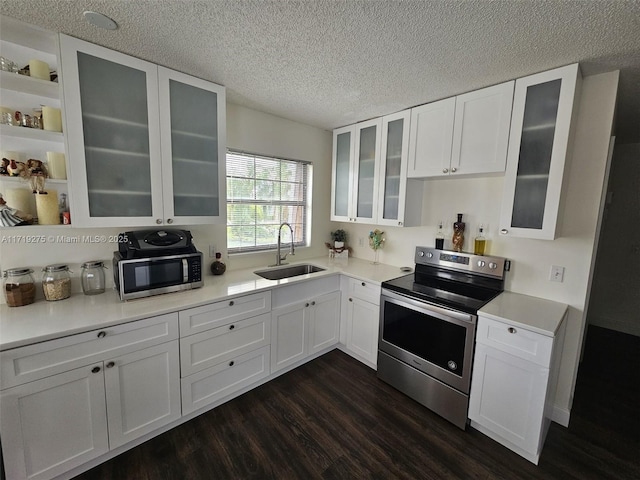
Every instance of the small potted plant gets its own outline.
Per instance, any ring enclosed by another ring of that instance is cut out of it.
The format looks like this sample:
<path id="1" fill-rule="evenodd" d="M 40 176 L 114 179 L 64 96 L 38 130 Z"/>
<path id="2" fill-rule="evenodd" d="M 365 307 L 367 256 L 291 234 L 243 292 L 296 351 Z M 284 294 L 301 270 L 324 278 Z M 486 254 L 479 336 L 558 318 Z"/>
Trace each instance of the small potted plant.
<path id="1" fill-rule="evenodd" d="M 340 229 L 337 230 L 332 232 L 331 233 L 331 237 L 333 241 L 334 245 L 334 249 L 339 249 L 344 248 L 344 245 L 347 238 L 347 234 L 344 230 Z"/>

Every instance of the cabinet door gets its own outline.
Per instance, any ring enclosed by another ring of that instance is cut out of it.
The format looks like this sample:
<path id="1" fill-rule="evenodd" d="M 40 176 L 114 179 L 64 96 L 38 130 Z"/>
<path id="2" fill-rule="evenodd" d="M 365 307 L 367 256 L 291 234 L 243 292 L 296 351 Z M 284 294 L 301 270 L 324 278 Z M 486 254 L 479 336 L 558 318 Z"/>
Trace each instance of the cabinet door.
<path id="1" fill-rule="evenodd" d="M 339 339 L 340 307 L 340 292 L 335 292 L 319 297 L 311 301 L 312 309 L 310 313 L 308 330 L 309 334 L 309 355 L 317 352 L 330 346 L 338 343 Z"/>
<path id="2" fill-rule="evenodd" d="M 462 95 L 456 97 L 454 126 L 450 173 L 460 175 L 499 172 L 504 172 L 505 168 L 511 116 L 514 85 L 514 80 L 503 84 L 497 85 Z"/>
<path id="3" fill-rule="evenodd" d="M 0 395 L 0 419 L 2 427 L 2 449 L 7 479 L 50 479 L 109 451 L 105 399 L 105 388 L 101 362 L 5 390 Z"/>
<path id="4" fill-rule="evenodd" d="M 355 127 L 353 125 L 334 130 L 333 135 L 332 187 L 331 198 L 331 220 L 347 222 L 352 220 L 354 216 L 352 209 L 352 200 L 354 180 L 353 175 L 353 165 L 355 138 Z"/>
<path id="5" fill-rule="evenodd" d="M 307 354 L 307 323 L 306 319 L 310 306 L 310 302 L 303 302 L 273 310 L 271 315 L 272 325 L 271 337 L 272 341 L 271 364 L 271 369 L 272 373 L 303 359 Z"/>
<path id="6" fill-rule="evenodd" d="M 179 418 L 181 414 L 180 401 L 180 386 L 178 341 L 176 340 L 125 355 L 105 362 L 105 378 L 110 448 L 113 449 L 169 423 Z"/>
<path id="7" fill-rule="evenodd" d="M 408 177 L 426 177 L 448 175 L 451 157 L 455 106 L 455 97 L 450 98 L 411 109 L 411 116 Z"/>
<path id="8" fill-rule="evenodd" d="M 226 217 L 226 148 L 225 144 L 226 104 L 224 87 L 171 70 L 158 67 L 160 109 L 160 123 L 162 144 L 164 213 L 166 223 L 195 224 L 226 223 Z"/>
<path id="9" fill-rule="evenodd" d="M 66 131 L 73 134 L 66 137 L 70 180 L 72 184 L 71 201 L 74 206 L 74 223 L 83 226 L 137 226 L 163 223 L 162 186 L 160 153 L 157 66 L 111 50 L 66 36 L 60 35 Z"/>
<path id="10" fill-rule="evenodd" d="M 578 64 L 568 66 L 516 80 L 500 224 L 501 234 L 522 237 L 542 239 L 555 239 L 562 184 L 570 138 L 571 122 L 580 82 L 580 75 Z"/>
<path id="11" fill-rule="evenodd" d="M 474 364 L 470 396 L 469 415 L 471 419 L 512 444 L 534 455 L 539 452 L 545 402 L 549 373 L 548 369 L 495 349 L 477 343 Z"/>
<path id="12" fill-rule="evenodd" d="M 349 350 L 360 357 L 375 365 L 377 362 L 377 355 L 379 328 L 379 306 L 362 300 L 355 297 L 350 297 L 347 309 L 347 326 L 346 345 Z"/>
<path id="13" fill-rule="evenodd" d="M 354 175 L 354 209 L 355 221 L 359 222 L 370 223 L 377 218 L 377 211 L 378 193 L 381 132 L 382 119 L 375 119 L 370 121 L 360 123 L 356 125 Z"/>
<path id="14" fill-rule="evenodd" d="M 409 146 L 409 126 L 411 111 L 407 110 L 393 115 L 383 117 L 382 128 L 380 174 L 380 180 L 378 200 L 378 217 L 377 224 L 395 226 L 400 226 L 404 225 L 407 178 L 407 166 Z"/>

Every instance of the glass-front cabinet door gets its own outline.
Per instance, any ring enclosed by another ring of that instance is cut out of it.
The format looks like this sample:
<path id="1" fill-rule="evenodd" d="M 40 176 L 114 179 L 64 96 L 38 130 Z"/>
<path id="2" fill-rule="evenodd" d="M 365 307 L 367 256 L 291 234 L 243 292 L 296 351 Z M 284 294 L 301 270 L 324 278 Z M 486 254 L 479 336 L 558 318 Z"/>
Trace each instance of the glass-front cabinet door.
<path id="1" fill-rule="evenodd" d="M 164 215 L 167 223 L 195 224 L 210 223 L 222 223 L 226 222 L 225 147 L 226 104 L 224 87 L 171 70 L 159 66 L 160 122 L 162 147 Z"/>
<path id="2" fill-rule="evenodd" d="M 331 221 L 353 222 L 354 216 L 352 209 L 353 177 L 353 166 L 355 134 L 355 125 L 335 129 L 333 133 L 332 185 L 331 204 Z"/>
<path id="3" fill-rule="evenodd" d="M 68 175 L 72 186 L 70 197 L 74 207 L 74 224 L 82 226 L 103 226 L 107 225 L 132 226 L 163 223 L 161 158 L 159 134 L 159 119 L 157 66 L 62 34 L 60 38 L 65 110 L 65 125 L 69 170 Z"/>
<path id="4" fill-rule="evenodd" d="M 576 105 L 580 78 L 579 65 L 575 64 L 516 80 L 505 179 L 504 195 L 500 223 L 500 233 L 504 235 L 553 240 L 556 236 L 556 229 L 563 178 L 569 147 L 572 114 Z"/>
<path id="5" fill-rule="evenodd" d="M 370 223 L 377 218 L 378 189 L 380 148 L 380 134 L 382 123 L 382 118 L 360 123 L 356 125 L 354 176 L 355 181 L 354 192 L 355 221 L 359 222 Z"/>
<path id="6" fill-rule="evenodd" d="M 382 124 L 380 175 L 378 202 L 378 219 L 377 224 L 395 226 L 403 226 L 404 220 L 407 180 L 407 168 L 409 136 L 410 109 L 396 114 L 383 117 Z"/>

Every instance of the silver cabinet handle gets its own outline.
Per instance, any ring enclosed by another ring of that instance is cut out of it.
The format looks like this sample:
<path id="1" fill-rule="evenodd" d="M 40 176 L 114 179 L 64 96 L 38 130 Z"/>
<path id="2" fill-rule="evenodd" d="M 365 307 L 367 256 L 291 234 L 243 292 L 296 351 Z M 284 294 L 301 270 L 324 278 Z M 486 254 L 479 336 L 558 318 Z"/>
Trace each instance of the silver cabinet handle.
<path id="1" fill-rule="evenodd" d="M 162 224 L 162 219 L 156 219 L 156 224 Z"/>
<path id="2" fill-rule="evenodd" d="M 509 326 L 508 331 L 510 334 L 514 334 L 518 332 L 517 331 L 515 328 L 511 327 L 510 328 Z"/>
<path id="3" fill-rule="evenodd" d="M 449 171 L 449 169 L 448 168 L 444 168 L 442 171 L 444 172 L 442 173 L 448 173 Z"/>
<path id="4" fill-rule="evenodd" d="M 97 335 L 98 338 L 104 338 L 106 336 L 106 332 L 104 331 L 100 331 Z"/>
<path id="5" fill-rule="evenodd" d="M 115 365 L 116 364 L 112 361 L 111 361 L 106 364 L 106 368 L 113 368 Z"/>
<path id="6" fill-rule="evenodd" d="M 452 171 L 453 173 L 457 172 L 457 168 L 456 167 L 452 167 L 451 169 L 451 173 Z"/>
<path id="7" fill-rule="evenodd" d="M 504 235 L 508 233 L 508 230 L 506 229 L 502 229 L 501 228 L 500 233 Z"/>

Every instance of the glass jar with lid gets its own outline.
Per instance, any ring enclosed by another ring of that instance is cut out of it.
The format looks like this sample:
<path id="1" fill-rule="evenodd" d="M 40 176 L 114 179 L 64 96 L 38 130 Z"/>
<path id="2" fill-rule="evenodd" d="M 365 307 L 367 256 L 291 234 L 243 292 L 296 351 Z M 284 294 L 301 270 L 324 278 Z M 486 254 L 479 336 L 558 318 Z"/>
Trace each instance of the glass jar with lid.
<path id="1" fill-rule="evenodd" d="M 105 290 L 105 275 L 104 268 L 105 270 L 104 262 L 100 261 L 90 261 L 82 264 L 81 281 L 83 291 L 85 295 L 94 295 L 103 293 Z"/>
<path id="2" fill-rule="evenodd" d="M 42 285 L 46 301 L 52 301 L 62 300 L 70 297 L 71 291 L 71 280 L 68 265 L 60 264 L 55 264 L 44 267 L 43 272 Z"/>
<path id="3" fill-rule="evenodd" d="M 3 288 L 7 305 L 11 307 L 24 306 L 34 302 L 36 289 L 33 276 L 32 277 L 33 270 L 21 267 L 9 269 L 4 272 L 4 279 Z"/>

